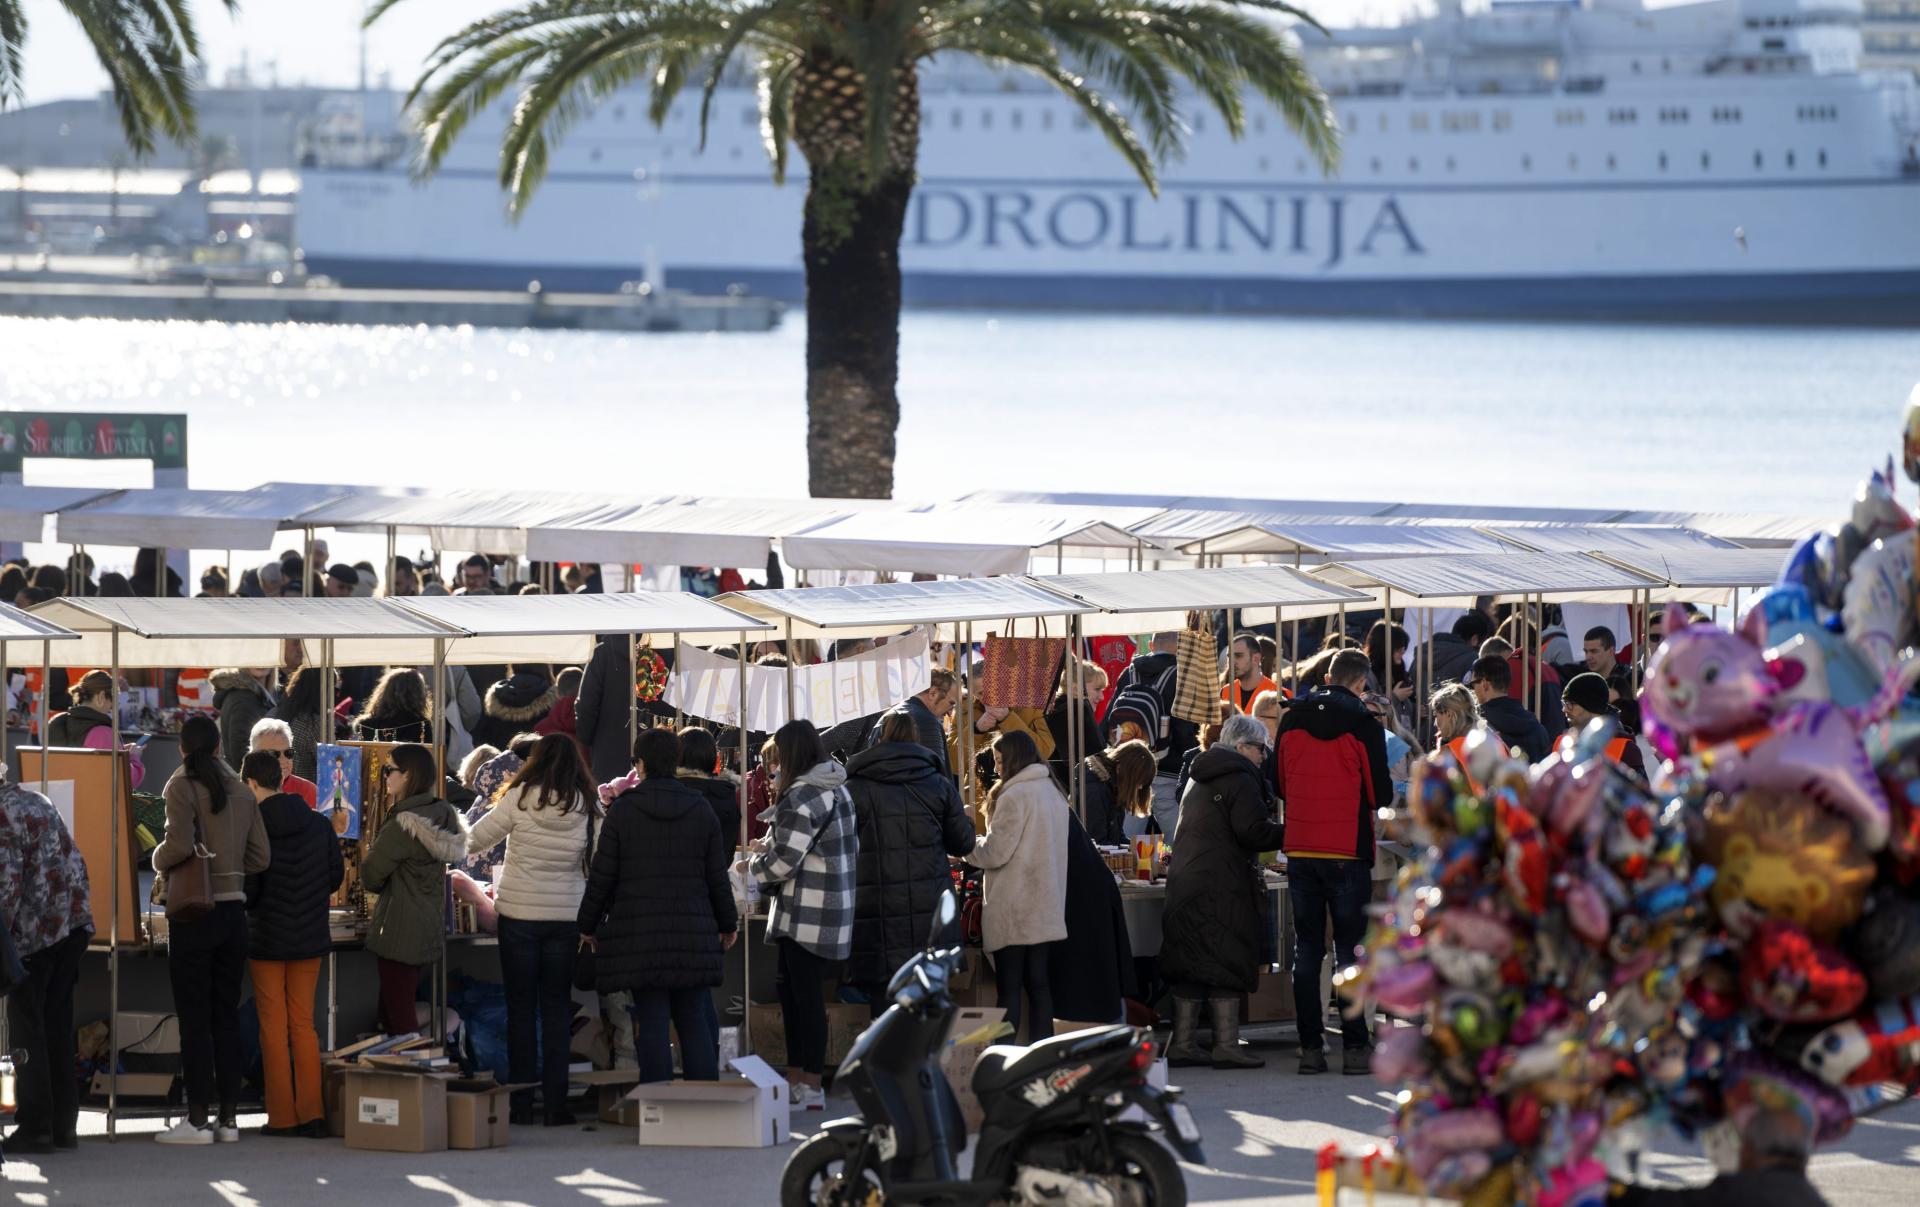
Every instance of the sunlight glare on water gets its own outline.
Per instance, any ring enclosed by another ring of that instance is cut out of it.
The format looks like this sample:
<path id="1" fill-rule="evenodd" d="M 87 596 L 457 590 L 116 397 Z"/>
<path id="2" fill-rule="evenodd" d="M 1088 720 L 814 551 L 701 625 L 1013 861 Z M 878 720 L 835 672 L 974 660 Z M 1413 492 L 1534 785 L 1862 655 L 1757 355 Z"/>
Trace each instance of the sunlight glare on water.
<path id="1" fill-rule="evenodd" d="M 1894 449 L 1905 393 L 1920 374 L 1920 343 L 1910 333 L 1845 330 L 1023 313 L 909 312 L 903 323 L 899 497 L 936 498 L 981 488 L 1835 513 L 1874 458 Z M 805 493 L 804 322 L 794 314 L 772 335 L 637 335 L 468 329 L 0 319 L 0 394 L 9 408 L 182 411 L 189 415 L 193 484 L 242 488 L 270 479 L 425 486 L 781 496 Z"/>

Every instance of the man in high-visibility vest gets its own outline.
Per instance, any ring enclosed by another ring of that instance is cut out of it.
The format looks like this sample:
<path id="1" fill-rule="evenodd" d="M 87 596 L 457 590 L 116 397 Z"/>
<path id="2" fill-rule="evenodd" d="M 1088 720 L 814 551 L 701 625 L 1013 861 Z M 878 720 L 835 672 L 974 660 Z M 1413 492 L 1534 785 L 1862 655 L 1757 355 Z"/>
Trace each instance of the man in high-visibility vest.
<path id="1" fill-rule="evenodd" d="M 1633 737 L 1627 733 L 1611 700 L 1608 681 L 1598 674 L 1587 672 L 1574 676 L 1563 689 L 1563 707 L 1571 727 L 1559 740 L 1558 749 L 1564 751 L 1572 748 L 1590 723 L 1600 719 L 1608 728 L 1605 752 L 1608 759 L 1632 772 L 1642 780 L 1646 779 L 1645 761 Z"/>

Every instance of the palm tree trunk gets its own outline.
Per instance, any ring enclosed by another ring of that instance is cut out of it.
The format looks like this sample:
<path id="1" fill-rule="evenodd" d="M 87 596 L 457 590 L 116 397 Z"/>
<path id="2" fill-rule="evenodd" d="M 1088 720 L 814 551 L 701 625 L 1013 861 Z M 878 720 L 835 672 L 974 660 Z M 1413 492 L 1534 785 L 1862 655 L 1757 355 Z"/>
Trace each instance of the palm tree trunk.
<path id="1" fill-rule="evenodd" d="M 899 249 L 913 177 L 895 172 L 871 190 L 845 186 L 830 172 L 816 172 L 810 180 L 802 236 L 806 280 L 809 491 L 815 497 L 891 498 L 899 408 L 897 392 L 901 284 Z"/>

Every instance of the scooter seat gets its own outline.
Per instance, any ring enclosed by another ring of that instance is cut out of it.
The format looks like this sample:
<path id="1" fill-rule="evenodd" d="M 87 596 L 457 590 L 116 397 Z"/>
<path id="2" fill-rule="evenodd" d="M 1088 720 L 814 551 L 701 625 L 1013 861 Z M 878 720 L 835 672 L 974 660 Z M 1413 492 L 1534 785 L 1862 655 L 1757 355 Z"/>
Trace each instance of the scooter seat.
<path id="1" fill-rule="evenodd" d="M 993 1045 L 985 1049 L 976 1062 L 972 1083 L 976 1095 L 981 1097 L 1002 1091 L 1060 1066 L 1078 1057 L 1130 1045 L 1134 1042 L 1134 1030 L 1129 1027 L 1117 1025 L 1096 1030 L 1080 1031 L 1046 1040 L 1030 1047 L 1011 1045 Z"/>

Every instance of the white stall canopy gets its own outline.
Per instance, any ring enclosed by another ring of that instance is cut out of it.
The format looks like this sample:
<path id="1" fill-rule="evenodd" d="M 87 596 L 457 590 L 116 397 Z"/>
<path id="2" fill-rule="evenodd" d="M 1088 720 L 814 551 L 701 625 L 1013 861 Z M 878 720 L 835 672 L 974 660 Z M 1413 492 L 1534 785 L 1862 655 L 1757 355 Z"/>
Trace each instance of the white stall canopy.
<path id="1" fill-rule="evenodd" d="M 0 540 L 37 543 L 45 540 L 45 521 L 49 515 L 118 493 L 108 488 L 0 485 Z"/>
<path id="2" fill-rule="evenodd" d="M 692 503 L 612 503 L 582 510 L 526 531 L 526 555 L 535 560 L 623 564 L 698 565 L 752 569 L 766 566 L 775 539 L 812 528 L 850 514 L 850 509 L 829 503 L 767 501 L 756 505 Z"/>
<path id="3" fill-rule="evenodd" d="M 1817 517 L 1761 514 L 1669 511 L 1634 511 L 1617 515 L 1614 522 L 1629 524 L 1666 524 L 1692 528 L 1743 546 L 1769 548 L 1784 548 L 1837 524 L 1837 519 Z"/>
<path id="4" fill-rule="evenodd" d="M 1735 591 L 1761 589 L 1775 583 L 1788 555 L 1779 548 L 1742 548 L 1736 547 L 1657 554 L 1622 552 L 1600 554 L 1607 560 L 1667 585 L 1662 589 L 1655 589 L 1650 596 L 1654 602 L 1689 602 L 1701 605 L 1723 606 L 1733 603 Z"/>
<path id="5" fill-rule="evenodd" d="M 81 634 L 81 641 L 62 650 L 63 665 L 107 667 L 113 659 L 112 633 L 120 631 L 118 662 L 124 668 L 233 667 L 277 667 L 283 665 L 285 640 L 303 640 L 306 662 L 319 664 L 321 641 L 335 641 L 337 665 L 385 665 L 388 661 L 368 655 L 373 645 L 406 643 L 410 657 L 394 659 L 394 663 L 431 663 L 434 641 L 460 637 L 460 631 L 414 614 L 383 598 L 274 598 L 166 599 L 98 596 L 54 599 L 36 607 L 31 615 Z"/>
<path id="6" fill-rule="evenodd" d="M 1197 542 L 1213 540 L 1241 530 L 1266 524 L 1281 525 L 1378 524 L 1377 520 L 1363 516 L 1337 516 L 1302 513 L 1274 513 L 1255 511 L 1223 511 L 1189 508 L 1177 508 L 1160 512 L 1144 523 L 1129 526 L 1129 530 L 1151 545 L 1162 549 L 1175 550 L 1185 547 L 1197 548 Z"/>
<path id="7" fill-rule="evenodd" d="M 1662 526 L 1593 525 L 1488 525 L 1480 530 L 1526 551 L 1543 552 L 1664 554 L 1735 548 L 1734 544 L 1691 529 Z"/>
<path id="8" fill-rule="evenodd" d="M 58 512 L 56 519 L 57 540 L 72 544 L 92 544 L 185 550 L 270 550 L 280 530 L 299 526 L 296 519 L 315 504 L 305 490 L 284 492 L 263 488 L 245 492 L 168 488 L 125 490 Z"/>
<path id="9" fill-rule="evenodd" d="M 1032 556 L 1060 547 L 1066 556 L 1085 550 L 1110 551 L 1116 559 L 1139 543 L 1133 535 L 1106 522 L 1062 515 L 1046 507 L 982 507 L 946 512 L 867 512 L 846 516 L 781 541 L 785 561 L 801 569 L 863 570 L 978 577 L 1025 574 Z"/>
<path id="10" fill-rule="evenodd" d="M 523 556 L 527 553 L 527 529 L 557 522 L 568 516 L 619 500 L 595 493 L 462 490 L 441 494 L 400 495 L 368 488 L 304 513 L 299 519 L 302 526 L 375 533 L 393 528 L 396 532 L 424 536 L 438 549 L 475 550 L 492 554 Z"/>
<path id="11" fill-rule="evenodd" d="M 1160 509 L 1175 509 L 1298 515 L 1368 516 L 1381 514 L 1396 505 L 1384 501 L 1338 500 L 1288 500 L 1202 496 L 1068 492 L 976 491 L 962 496 L 963 501 L 986 503 L 1152 507 Z"/>
<path id="12" fill-rule="evenodd" d="M 1079 600 L 1100 612 L 1083 618 L 1081 628 L 1086 635 L 1128 635 L 1182 629 L 1189 610 L 1239 609 L 1246 624 L 1264 624 L 1336 614 L 1342 606 L 1364 606 L 1372 600 L 1367 594 L 1328 583 L 1291 567 L 1259 565 L 1221 568 L 1039 577 L 1031 581 Z"/>
<path id="13" fill-rule="evenodd" d="M 79 639 L 79 635 L 44 618 L 9 605 L 0 604 L 0 647 L 12 642 L 74 641 Z"/>
<path id="14" fill-rule="evenodd" d="M 1631 603 L 1643 590 L 1660 586 L 1658 581 L 1584 554 L 1522 553 L 1491 555 L 1346 560 L 1317 567 L 1310 573 L 1322 580 L 1367 593 L 1378 602 L 1390 591 L 1396 605 L 1418 603 L 1431 607 L 1472 607 L 1479 597 L 1516 601 L 1540 595 L 1548 603 Z"/>
<path id="15" fill-rule="evenodd" d="M 1457 524 L 1421 524 L 1374 521 L 1359 523 L 1282 523 L 1259 521 L 1210 539 L 1190 541 L 1180 547 L 1184 553 L 1249 555 L 1298 560 L 1305 563 L 1354 558 L 1424 557 L 1445 554 L 1458 555 L 1493 554 L 1512 549 L 1507 543 L 1470 527 Z"/>
<path id="16" fill-rule="evenodd" d="M 1393 505 L 1379 513 L 1382 517 L 1479 523 L 1605 523 L 1617 516 L 1618 512 L 1610 509 L 1534 507 L 1474 504 L 1401 503 Z"/>
<path id="17" fill-rule="evenodd" d="M 492 665 L 516 662 L 583 665 L 591 655 L 596 637 L 618 635 L 652 636 L 682 634 L 727 642 L 770 635 L 772 627 L 705 598 L 685 592 L 633 592 L 606 594 L 405 597 L 394 603 L 444 628 L 465 634 L 448 648 L 448 662 L 457 665 Z M 410 649 L 361 646 L 354 655 L 374 664 L 414 663 Z"/>
<path id="18" fill-rule="evenodd" d="M 898 634 L 917 625 L 943 626 L 950 635 L 954 625 L 974 622 L 977 636 L 1003 627 L 997 622 L 1036 619 L 1042 623 L 1049 619 L 1089 613 L 1092 607 L 1017 576 L 730 593 L 715 601 L 776 626 L 784 637 L 791 622 L 794 637 L 831 640 Z M 1055 624 L 1048 630 L 1063 636 L 1064 624 Z M 1002 635 L 1014 635 L 1010 624 Z"/>

